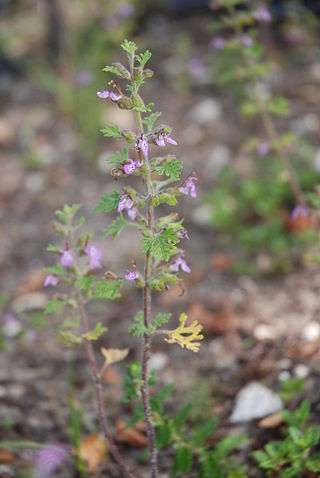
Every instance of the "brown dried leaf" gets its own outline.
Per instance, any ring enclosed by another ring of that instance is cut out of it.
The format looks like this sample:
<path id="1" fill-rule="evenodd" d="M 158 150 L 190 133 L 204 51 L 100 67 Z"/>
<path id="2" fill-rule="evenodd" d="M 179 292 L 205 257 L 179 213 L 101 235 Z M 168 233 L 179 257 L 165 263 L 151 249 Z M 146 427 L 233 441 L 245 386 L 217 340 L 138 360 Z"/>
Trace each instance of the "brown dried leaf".
<path id="1" fill-rule="evenodd" d="M 100 437 L 98 433 L 94 433 L 84 438 L 80 441 L 79 452 L 79 457 L 87 464 L 89 471 L 95 471 L 104 460 L 106 459 L 108 450 L 108 446 L 105 440 Z"/>
<path id="2" fill-rule="evenodd" d="M 5 464 L 12 463 L 14 459 L 14 455 L 11 451 L 4 449 L 0 449 L 0 464 Z"/>
<path id="3" fill-rule="evenodd" d="M 119 420 L 116 424 L 116 432 L 114 437 L 116 441 L 127 444 L 133 447 L 138 448 L 145 448 L 147 445 L 147 439 L 145 434 L 141 433 L 141 429 L 144 431 L 145 427 L 142 429 L 142 424 L 138 422 L 131 428 L 125 428 L 126 424 L 123 420 Z"/>
<path id="4" fill-rule="evenodd" d="M 264 418 L 258 422 L 258 426 L 261 428 L 275 428 L 279 426 L 279 425 L 283 423 L 283 418 L 281 412 L 276 412 Z"/>

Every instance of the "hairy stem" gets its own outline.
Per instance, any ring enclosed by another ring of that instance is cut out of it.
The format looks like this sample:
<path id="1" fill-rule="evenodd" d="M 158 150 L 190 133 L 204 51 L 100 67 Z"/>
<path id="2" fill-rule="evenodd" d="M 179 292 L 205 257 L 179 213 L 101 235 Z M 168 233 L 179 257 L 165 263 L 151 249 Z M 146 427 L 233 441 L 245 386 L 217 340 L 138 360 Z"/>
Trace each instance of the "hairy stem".
<path id="1" fill-rule="evenodd" d="M 141 390 L 144 413 L 147 430 L 148 443 L 150 455 L 151 469 L 151 478 L 157 478 L 159 473 L 158 466 L 158 456 L 156 446 L 156 437 L 155 430 L 152 419 L 152 415 L 150 403 L 150 396 L 148 382 L 148 364 L 151 353 L 151 342 L 152 338 L 149 334 L 145 334 L 143 338 L 142 363 L 142 372 L 141 376 L 142 382 Z M 152 265 L 152 258 L 150 252 L 147 252 L 145 258 L 144 278 L 143 299 L 143 308 L 144 324 L 147 328 L 151 322 L 151 290 L 149 285 L 150 281 Z M 152 204 L 153 188 L 149 161 L 148 158 L 144 158 L 145 174 L 145 179 L 147 191 L 147 227 L 152 230 L 154 226 L 154 208 Z M 144 129 L 140 112 L 136 111 L 139 133 L 144 136 Z M 133 90 L 136 94 L 136 85 L 134 79 L 134 57 L 131 64 L 131 74 Z"/>
<path id="2" fill-rule="evenodd" d="M 109 450 L 122 472 L 124 478 L 133 478 L 133 476 L 127 467 L 120 453 L 118 448 L 114 442 L 106 421 L 103 404 L 103 397 L 101 380 L 92 344 L 90 340 L 85 340 L 87 352 L 89 359 L 95 390 L 96 402 L 98 410 L 99 420 L 109 447 Z M 88 318 L 86 313 L 82 296 L 80 290 L 78 293 L 78 304 L 84 327 L 85 332 L 89 332 L 89 325 Z"/>

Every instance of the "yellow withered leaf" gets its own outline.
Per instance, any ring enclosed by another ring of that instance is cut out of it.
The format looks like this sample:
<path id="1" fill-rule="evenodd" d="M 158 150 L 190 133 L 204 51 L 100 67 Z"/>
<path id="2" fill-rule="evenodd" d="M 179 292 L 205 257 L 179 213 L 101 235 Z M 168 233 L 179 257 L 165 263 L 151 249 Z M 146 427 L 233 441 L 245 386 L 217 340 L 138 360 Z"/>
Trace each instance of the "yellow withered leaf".
<path id="1" fill-rule="evenodd" d="M 101 347 L 101 352 L 105 359 L 105 367 L 122 360 L 127 356 L 129 352 L 129 348 L 123 349 L 119 349 L 113 348 L 107 349 L 103 347 L 102 349 Z"/>
<path id="2" fill-rule="evenodd" d="M 187 316 L 185 313 L 182 313 L 179 318 L 180 326 L 173 330 L 167 331 L 169 338 L 165 340 L 169 343 L 176 343 L 183 348 L 185 347 L 190 350 L 194 352 L 198 352 L 200 345 L 200 341 L 205 337 L 200 333 L 203 328 L 197 321 L 192 322 L 189 326 L 186 326 Z"/>

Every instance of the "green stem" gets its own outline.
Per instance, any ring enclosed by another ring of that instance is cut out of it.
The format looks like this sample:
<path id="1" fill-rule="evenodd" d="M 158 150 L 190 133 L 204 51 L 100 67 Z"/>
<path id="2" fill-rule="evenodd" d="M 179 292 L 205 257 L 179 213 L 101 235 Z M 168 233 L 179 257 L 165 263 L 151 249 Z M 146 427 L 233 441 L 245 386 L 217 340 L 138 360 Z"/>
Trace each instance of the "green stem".
<path id="1" fill-rule="evenodd" d="M 152 338 L 150 334 L 145 334 L 143 338 L 142 363 L 142 369 L 141 378 L 142 380 L 141 391 L 144 413 L 147 430 L 148 443 L 150 455 L 151 469 L 151 478 L 157 478 L 159 473 L 158 466 L 158 456 L 156 446 L 156 436 L 152 418 L 152 413 L 150 403 L 150 395 L 148 383 L 148 364 L 151 353 L 151 342 Z M 143 306 L 144 324 L 147 328 L 151 322 L 151 290 L 149 285 L 150 281 L 152 266 L 152 255 L 147 251 L 145 258 L 144 278 L 143 297 Z M 144 158 L 146 189 L 147 187 L 147 226 L 151 231 L 154 227 L 154 208 L 152 204 L 153 194 L 153 188 L 150 165 L 148 157 Z M 132 61 L 130 62 L 131 70 L 131 77 L 133 92 L 137 94 L 136 84 L 134 78 L 134 55 L 132 55 Z M 140 134 L 144 136 L 144 130 L 141 113 L 136 110 L 137 121 Z"/>

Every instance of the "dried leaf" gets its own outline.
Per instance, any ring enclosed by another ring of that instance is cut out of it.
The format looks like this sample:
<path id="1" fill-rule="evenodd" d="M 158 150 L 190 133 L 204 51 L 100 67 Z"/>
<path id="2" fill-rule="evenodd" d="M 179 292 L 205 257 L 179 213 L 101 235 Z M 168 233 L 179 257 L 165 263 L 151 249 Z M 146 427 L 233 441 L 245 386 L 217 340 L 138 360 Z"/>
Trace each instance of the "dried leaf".
<path id="1" fill-rule="evenodd" d="M 80 441 L 79 452 L 79 457 L 87 464 L 89 471 L 95 471 L 104 460 L 106 459 L 108 450 L 108 446 L 105 440 L 100 437 L 98 433 L 94 433 L 84 438 Z"/>
<path id="2" fill-rule="evenodd" d="M 185 347 L 191 351 L 198 352 L 200 345 L 200 341 L 205 337 L 200 334 L 203 327 L 196 321 L 194 321 L 189 325 L 187 327 L 186 323 L 188 316 L 184 313 L 182 313 L 179 319 L 180 325 L 175 329 L 167 332 L 170 338 L 165 340 L 171 344 L 176 343 L 183 348 Z"/>
<path id="3" fill-rule="evenodd" d="M 4 449 L 0 449 L 0 464 L 5 464 L 12 463 L 14 459 L 14 455 L 11 451 Z"/>
<path id="4" fill-rule="evenodd" d="M 127 444 L 133 447 L 138 448 L 145 448 L 147 445 L 147 440 L 146 435 L 141 432 L 145 430 L 145 424 L 142 422 L 138 422 L 131 428 L 126 428 L 126 424 L 123 420 L 119 420 L 116 425 L 116 432 L 114 437 L 116 441 Z"/>
<path id="5" fill-rule="evenodd" d="M 101 352 L 105 359 L 105 368 L 113 363 L 114 363 L 118 362 L 122 360 L 127 356 L 129 352 L 129 348 L 123 349 L 119 349 L 113 348 L 107 349 L 103 347 L 102 349 L 101 347 Z"/>
<path id="6" fill-rule="evenodd" d="M 282 413 L 280 412 L 276 412 L 264 418 L 258 422 L 258 426 L 261 428 L 275 428 L 279 426 L 283 421 Z"/>

